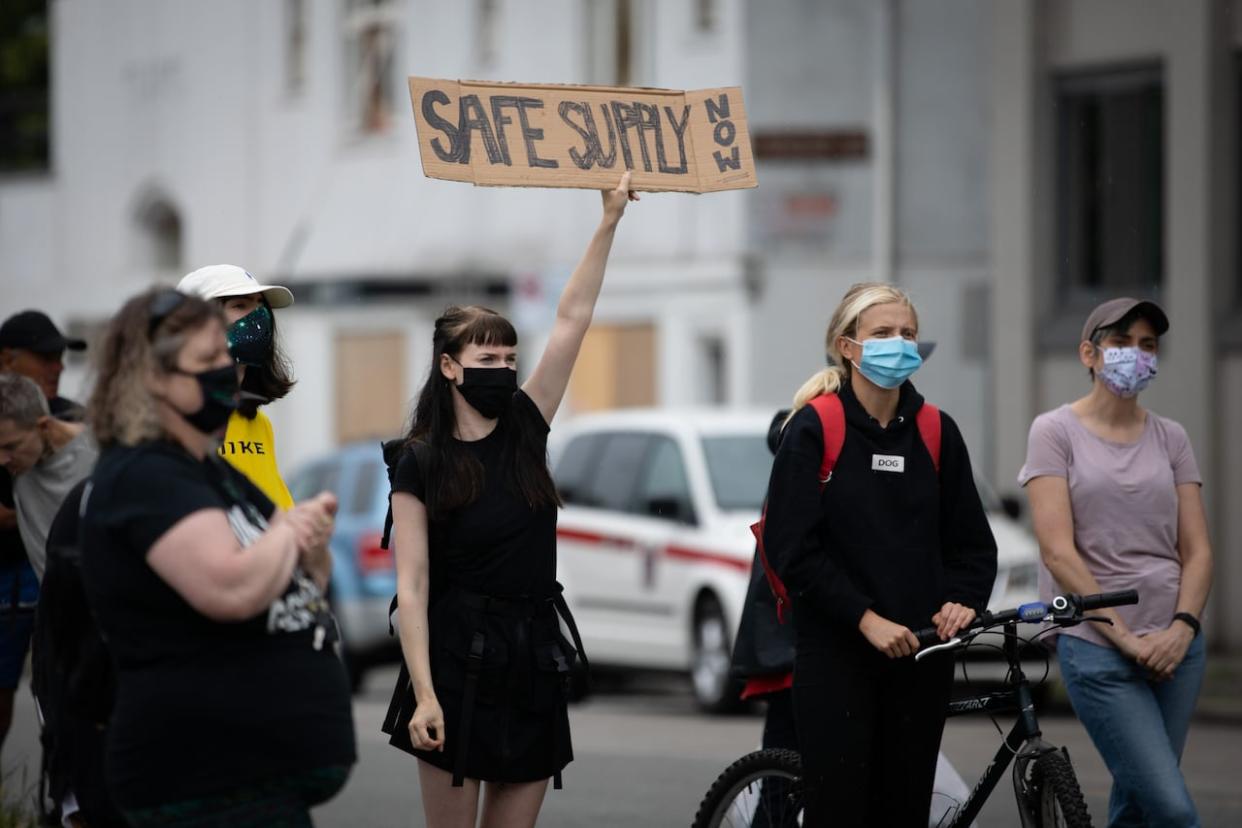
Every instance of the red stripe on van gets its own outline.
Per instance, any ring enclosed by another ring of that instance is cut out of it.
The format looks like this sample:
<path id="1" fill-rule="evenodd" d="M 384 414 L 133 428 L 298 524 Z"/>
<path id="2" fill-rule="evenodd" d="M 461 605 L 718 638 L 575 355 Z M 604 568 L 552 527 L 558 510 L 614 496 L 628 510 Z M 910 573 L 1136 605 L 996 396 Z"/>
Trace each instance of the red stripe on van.
<path id="1" fill-rule="evenodd" d="M 720 553 L 693 549 L 679 546 L 667 546 L 664 553 L 670 558 L 717 564 L 749 573 L 751 566 L 751 562 L 738 559 Z"/>

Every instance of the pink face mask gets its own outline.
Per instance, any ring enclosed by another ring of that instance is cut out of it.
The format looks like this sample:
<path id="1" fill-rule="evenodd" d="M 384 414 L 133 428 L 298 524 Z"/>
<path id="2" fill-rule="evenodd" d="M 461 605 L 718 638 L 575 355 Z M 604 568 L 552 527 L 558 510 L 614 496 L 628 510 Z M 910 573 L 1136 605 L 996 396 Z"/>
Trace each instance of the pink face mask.
<path id="1" fill-rule="evenodd" d="M 1096 372 L 1102 382 L 1116 395 L 1123 398 L 1133 398 L 1148 386 L 1157 373 L 1157 354 L 1132 346 L 1119 348 L 1103 348 L 1103 366 Z"/>

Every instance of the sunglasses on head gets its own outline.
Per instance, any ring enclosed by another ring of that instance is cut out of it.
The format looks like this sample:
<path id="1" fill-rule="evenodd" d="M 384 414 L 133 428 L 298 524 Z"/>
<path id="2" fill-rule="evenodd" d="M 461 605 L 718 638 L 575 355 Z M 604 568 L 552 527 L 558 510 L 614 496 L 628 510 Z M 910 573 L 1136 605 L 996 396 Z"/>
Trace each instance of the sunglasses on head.
<path id="1" fill-rule="evenodd" d="M 148 306 L 149 319 L 148 326 L 148 340 L 152 337 L 158 327 L 174 312 L 182 305 L 187 298 L 186 295 L 174 289 L 169 289 L 160 292 L 153 296 Z"/>

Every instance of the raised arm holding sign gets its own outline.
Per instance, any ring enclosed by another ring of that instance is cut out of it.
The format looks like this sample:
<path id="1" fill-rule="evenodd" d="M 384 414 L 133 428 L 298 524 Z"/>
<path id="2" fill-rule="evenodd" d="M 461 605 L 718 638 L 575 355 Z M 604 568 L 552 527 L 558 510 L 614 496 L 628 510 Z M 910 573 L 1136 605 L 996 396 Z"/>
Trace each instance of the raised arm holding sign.
<path id="1" fill-rule="evenodd" d="M 409 83 L 424 172 L 428 177 L 498 186 L 570 187 L 598 189 L 614 185 L 619 172 L 631 171 L 633 188 L 646 191 L 706 192 L 757 187 L 746 116 L 740 88 L 732 87 L 694 91 L 569 85 L 523 85 L 410 77 Z"/>

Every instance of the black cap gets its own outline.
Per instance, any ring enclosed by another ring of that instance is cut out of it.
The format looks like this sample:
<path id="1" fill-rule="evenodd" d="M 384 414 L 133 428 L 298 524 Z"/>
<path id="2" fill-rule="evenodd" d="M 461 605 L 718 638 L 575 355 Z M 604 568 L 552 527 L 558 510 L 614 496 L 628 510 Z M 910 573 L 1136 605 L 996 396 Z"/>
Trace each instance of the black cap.
<path id="1" fill-rule="evenodd" d="M 41 353 L 58 353 L 66 349 L 81 351 L 87 347 L 84 340 L 65 337 L 46 314 L 36 310 L 26 310 L 9 317 L 0 327 L 0 347 L 21 349 Z"/>

